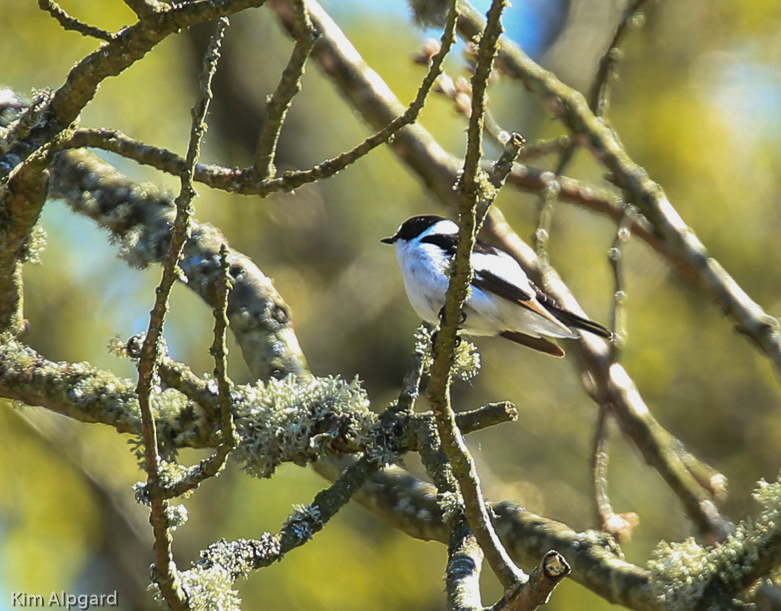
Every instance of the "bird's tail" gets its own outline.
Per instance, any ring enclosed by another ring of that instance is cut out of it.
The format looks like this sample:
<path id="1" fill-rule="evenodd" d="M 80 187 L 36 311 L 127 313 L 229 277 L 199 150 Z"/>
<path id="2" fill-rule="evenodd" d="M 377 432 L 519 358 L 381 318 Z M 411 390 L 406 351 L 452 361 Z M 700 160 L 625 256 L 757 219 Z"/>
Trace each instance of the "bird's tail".
<path id="1" fill-rule="evenodd" d="M 578 315 L 568 310 L 562 309 L 555 309 L 551 308 L 551 313 L 559 320 L 566 325 L 577 329 L 584 330 L 609 340 L 613 337 L 612 332 L 601 324 Z"/>
<path id="2" fill-rule="evenodd" d="M 559 358 L 563 357 L 565 353 L 559 346 L 545 338 L 539 337 L 535 337 L 518 332 L 508 331 L 504 331 L 500 335 L 505 338 L 543 353 Z"/>

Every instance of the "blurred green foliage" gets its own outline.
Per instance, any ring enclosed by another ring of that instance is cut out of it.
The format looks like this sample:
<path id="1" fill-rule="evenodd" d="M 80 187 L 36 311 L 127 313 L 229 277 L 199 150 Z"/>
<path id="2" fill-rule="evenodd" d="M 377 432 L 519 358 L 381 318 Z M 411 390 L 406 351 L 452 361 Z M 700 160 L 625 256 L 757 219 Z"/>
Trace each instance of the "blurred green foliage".
<path id="1" fill-rule="evenodd" d="M 687 1 L 649 4 L 644 27 L 630 33 L 608 116 L 631 155 L 666 189 L 669 199 L 718 260 L 770 314 L 781 314 L 781 36 L 781 5 L 775 1 Z M 411 352 L 417 320 L 404 295 L 393 252 L 378 242 L 413 213 L 442 212 L 408 169 L 382 148 L 331 180 L 263 201 L 199 188 L 197 218 L 214 223 L 270 276 L 291 307 L 301 344 L 316 375 L 361 376 L 377 411 L 394 398 Z M 753 509 L 748 495 L 758 478 L 775 479 L 781 465 L 781 393 L 771 367 L 702 294 L 691 286 L 645 245 L 632 242 L 627 250 L 629 340 L 623 361 L 659 421 L 731 481 L 726 513 L 737 520 Z M 9 592 L 73 591 L 95 580 L 108 535 L 107 507 L 90 479 L 130 499 L 130 486 L 140 478 L 123 438 L 98 426 L 74 425 L 29 409 L 22 413 L 66 428 L 68 442 L 51 443 L 4 404 L 0 418 L 0 609 L 10 601 Z M 501 341 L 481 340 L 483 371 L 471 385 L 456 385 L 455 404 L 463 409 L 506 398 L 519 405 L 520 422 L 475 434 L 469 439 L 490 499 L 511 498 L 580 530 L 593 525 L 589 460 L 596 412 L 572 366 Z M 90 221 L 75 217 L 59 202 L 50 202 L 42 218 L 49 238 L 42 265 L 26 267 L 26 314 L 32 326 L 26 340 L 48 358 L 89 362 L 132 378 L 133 367 L 106 352 L 112 336 L 126 337 L 145 329 L 160 269 L 128 270 Z M 247 608 L 334 609 L 445 609 L 441 583 L 446 553 L 441 545 L 410 540 L 353 505 L 345 509 L 313 542 L 239 585 Z M 168 40 L 125 73 L 104 83 L 81 119 L 85 126 L 118 128 L 136 138 L 184 153 L 199 61 L 194 38 L 185 32 Z M 307 503 L 325 483 L 309 471 L 288 465 L 270 481 L 250 479 L 233 468 L 187 501 L 192 520 L 176 533 L 177 562 L 184 566 L 214 539 L 256 536 L 279 528 L 294 503 Z M 236 99 L 258 112 L 276 82 L 291 45 L 270 16 L 263 9 L 233 18 L 225 64 L 233 90 L 218 88 L 203 160 L 246 165 L 256 133 L 234 136 L 220 118 L 235 113 Z M 96 42 L 63 30 L 32 1 L 0 0 L 0 81 L 27 95 L 33 88 L 58 87 L 73 63 L 95 48 Z M 358 143 L 369 132 L 312 63 L 282 135 L 279 170 L 307 167 Z M 639 512 L 641 524 L 625 550 L 628 560 L 642 564 L 659 539 L 680 540 L 691 530 L 675 497 L 615 429 L 611 437 L 610 489 L 616 510 Z M 608 321 L 613 282 L 606 257 L 614 230 L 612 222 L 566 204 L 556 205 L 551 259 L 595 320 Z M 405 103 L 413 97 L 424 71 L 408 59 L 424 38 L 400 13 L 374 14 L 356 8 L 341 24 L 365 58 Z M 210 371 L 211 314 L 195 296 L 178 286 L 165 332 L 173 355 L 199 372 Z M 502 81 L 491 90 L 492 109 L 504 128 L 521 131 L 530 140 L 562 133 L 520 84 Z M 559 40 L 555 67 L 566 81 L 585 89 L 594 65 L 578 68 L 581 48 L 602 49 L 611 34 L 608 23 L 588 23 L 588 37 Z M 464 122 L 444 99 L 434 97 L 421 120 L 449 151 L 462 152 Z M 122 2 L 64 1 L 71 14 L 106 29 L 118 29 L 134 17 Z M 536 221 L 536 197 L 506 189 L 497 202 L 521 236 L 530 236 Z M 550 609 L 606 609 L 609 605 L 569 581 L 554 595 Z M 176 189 L 178 181 L 114 156 L 105 155 L 131 177 Z M 600 184 L 603 170 L 581 152 L 568 173 Z M 234 348 L 230 374 L 239 383 L 250 377 Z M 486 602 L 499 596 L 493 578 L 485 576 Z M 132 558 L 143 577 L 151 557 Z M 465 74 L 458 59 L 449 60 L 452 76 Z M 133 597 L 120 595 L 120 607 L 130 608 Z"/>

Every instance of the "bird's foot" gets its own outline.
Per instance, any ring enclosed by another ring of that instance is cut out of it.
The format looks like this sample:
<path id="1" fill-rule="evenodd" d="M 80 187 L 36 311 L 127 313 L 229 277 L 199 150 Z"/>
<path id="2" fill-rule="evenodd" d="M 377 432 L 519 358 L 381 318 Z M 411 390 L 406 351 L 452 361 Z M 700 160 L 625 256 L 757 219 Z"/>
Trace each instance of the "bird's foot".
<path id="1" fill-rule="evenodd" d="M 459 325 L 463 324 L 466 320 L 467 319 L 467 315 L 465 311 L 462 311 L 460 317 L 459 321 Z M 446 306 L 442 306 L 439 311 L 438 314 L 438 319 L 439 317 L 440 322 L 444 319 L 445 307 Z"/>

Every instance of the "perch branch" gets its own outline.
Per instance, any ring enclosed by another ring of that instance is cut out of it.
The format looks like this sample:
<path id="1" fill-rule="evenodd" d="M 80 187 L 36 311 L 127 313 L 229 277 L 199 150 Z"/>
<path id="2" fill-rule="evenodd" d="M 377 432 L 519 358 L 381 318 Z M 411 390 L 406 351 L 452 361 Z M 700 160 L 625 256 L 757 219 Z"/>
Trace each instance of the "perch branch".
<path id="1" fill-rule="evenodd" d="M 460 204 L 459 211 L 459 239 L 440 324 L 434 344 L 434 355 L 428 387 L 428 397 L 434 413 L 443 449 L 448 458 L 463 498 L 467 520 L 489 564 L 506 590 L 514 589 L 525 580 L 525 575 L 515 567 L 495 533 L 483 497 L 476 467 L 456 423 L 450 400 L 449 386 L 458 329 L 472 274 L 470 260 L 475 241 L 478 207 L 482 202 L 486 211 L 495 195 L 495 190 L 489 194 L 481 184 L 482 139 L 487 82 L 496 52 L 498 38 L 502 30 L 501 22 L 504 0 L 494 0 L 488 14 L 488 22 L 481 36 L 475 73 L 472 80 L 472 110 L 469 123 L 467 149 L 463 172 L 459 185 Z"/>

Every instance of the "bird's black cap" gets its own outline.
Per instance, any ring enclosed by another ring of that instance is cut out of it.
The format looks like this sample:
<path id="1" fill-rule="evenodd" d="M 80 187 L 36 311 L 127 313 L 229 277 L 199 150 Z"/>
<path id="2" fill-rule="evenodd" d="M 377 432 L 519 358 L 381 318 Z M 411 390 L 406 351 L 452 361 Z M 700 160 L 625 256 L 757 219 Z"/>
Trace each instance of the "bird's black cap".
<path id="1" fill-rule="evenodd" d="M 443 217 L 435 215 L 422 215 L 409 218 L 402 224 L 394 235 L 386 238 L 381 239 L 381 243 L 392 244 L 400 239 L 408 241 L 413 239 L 438 222 L 445 220 Z"/>

